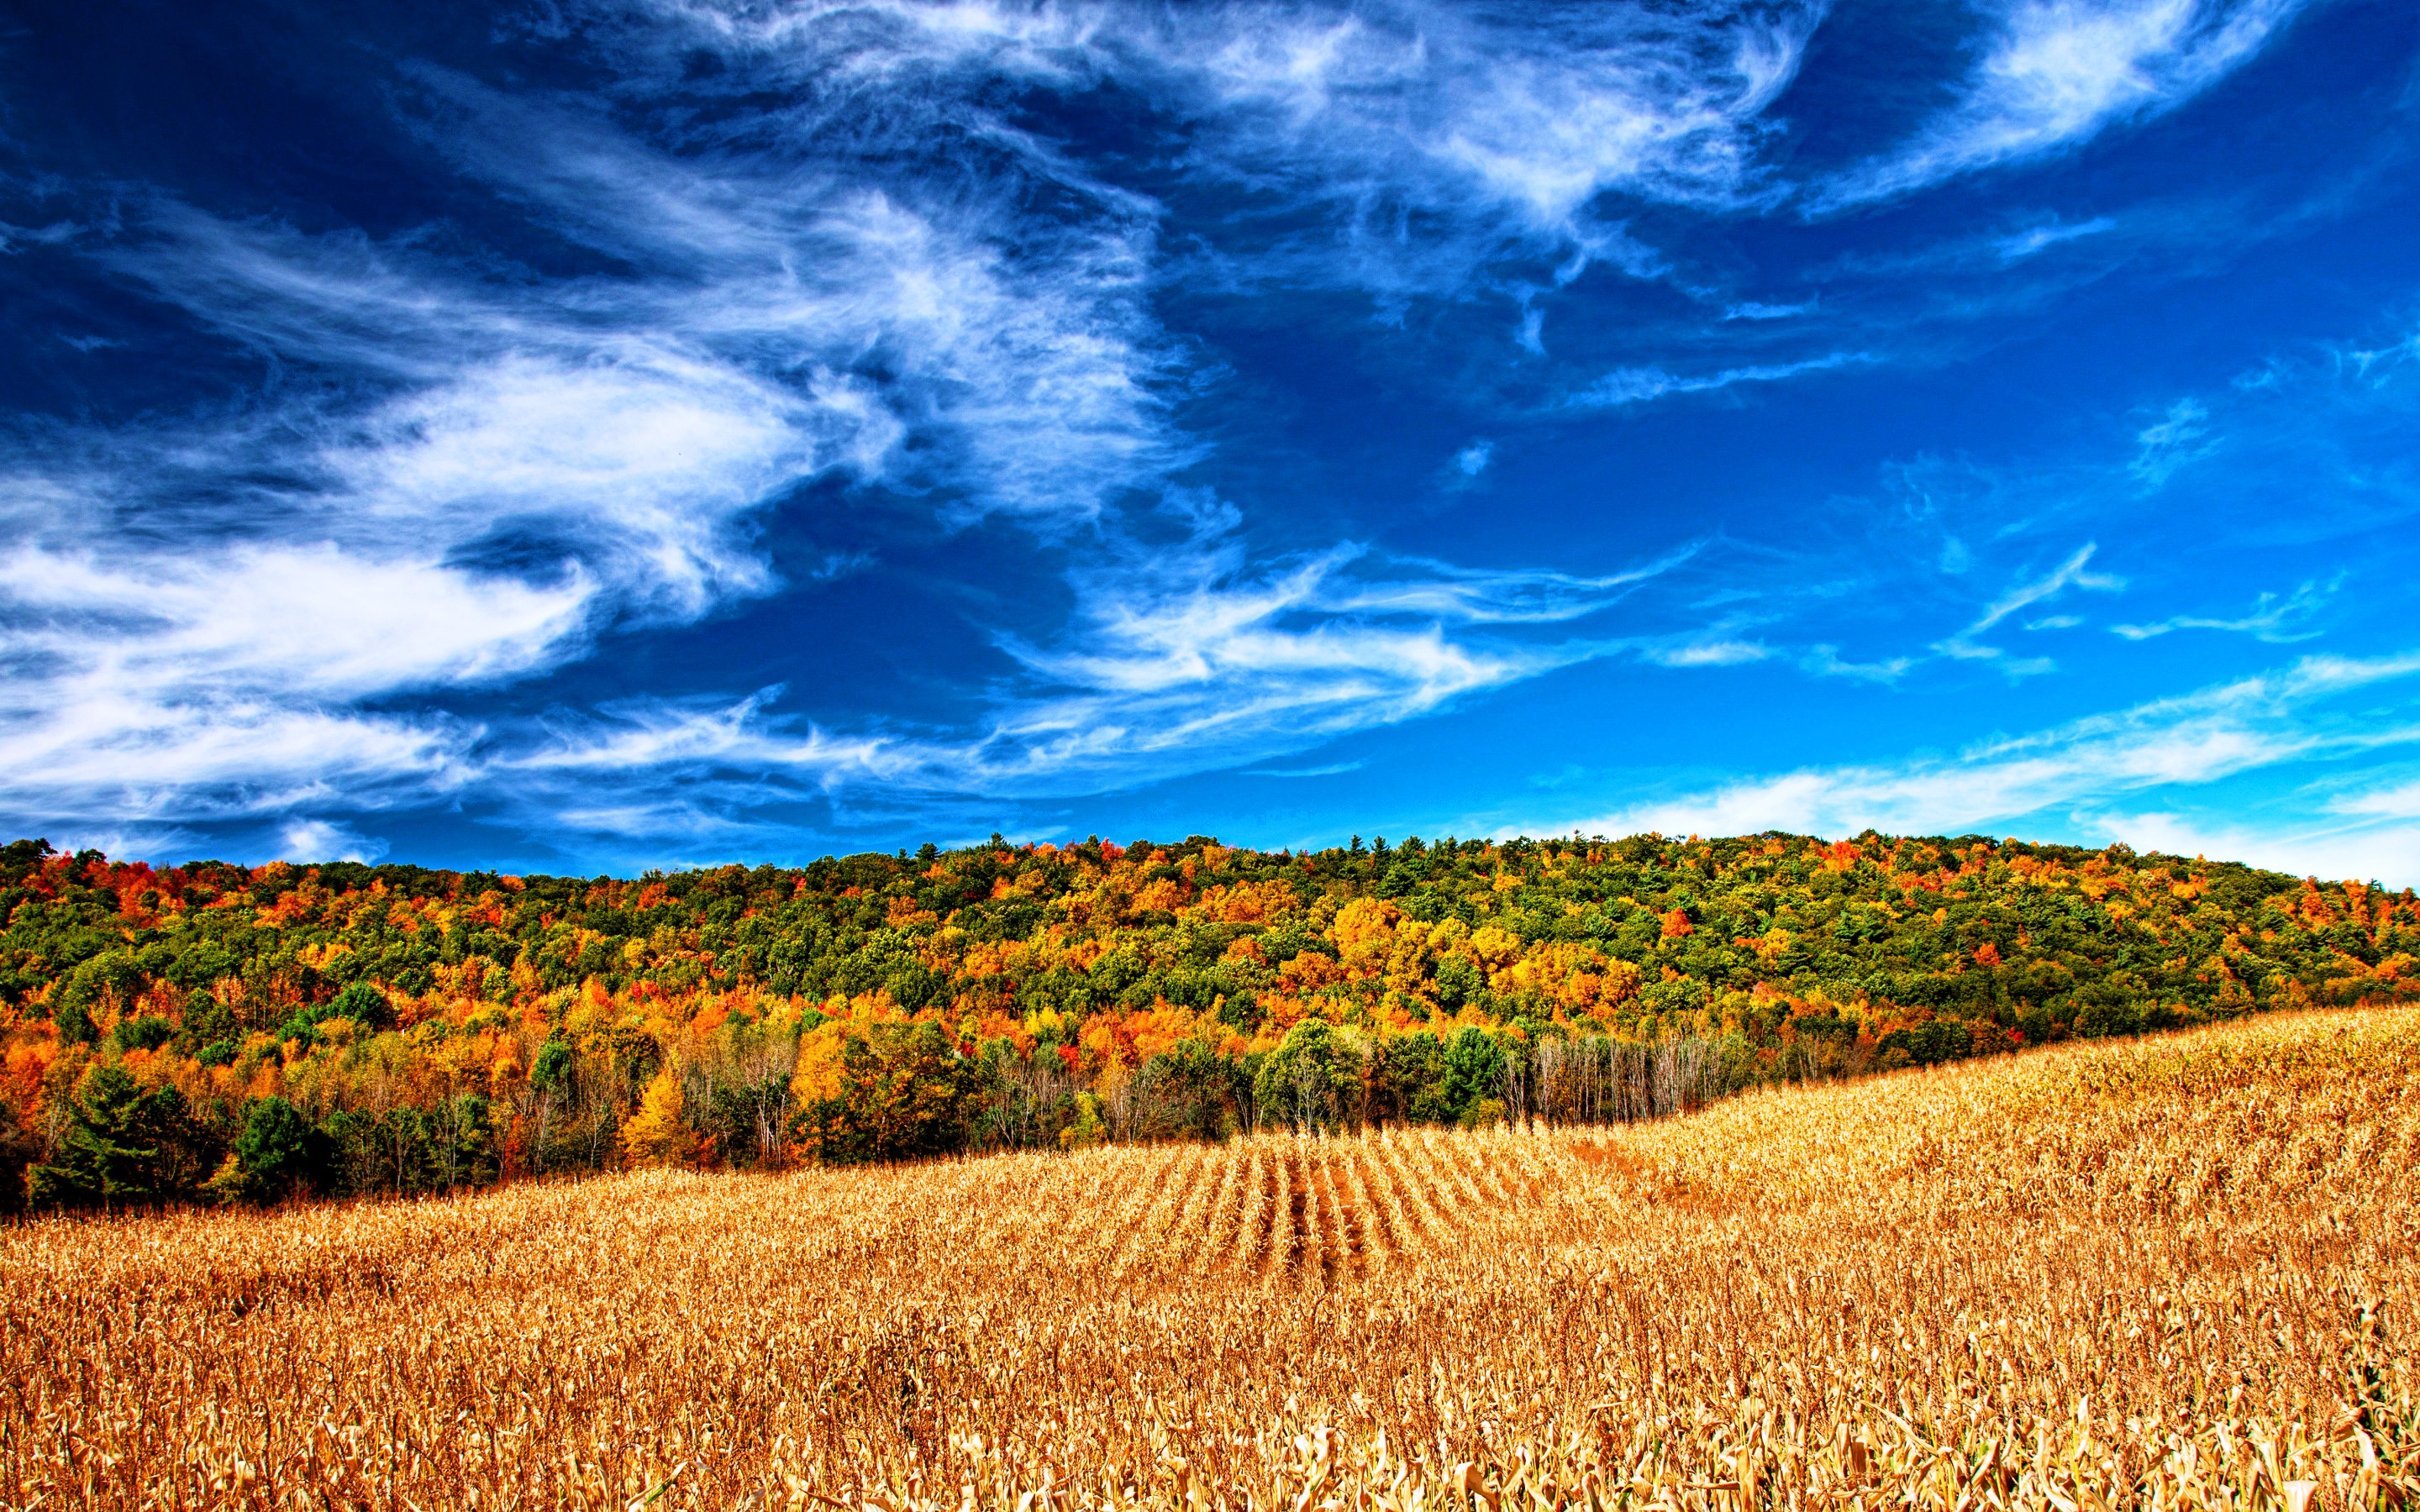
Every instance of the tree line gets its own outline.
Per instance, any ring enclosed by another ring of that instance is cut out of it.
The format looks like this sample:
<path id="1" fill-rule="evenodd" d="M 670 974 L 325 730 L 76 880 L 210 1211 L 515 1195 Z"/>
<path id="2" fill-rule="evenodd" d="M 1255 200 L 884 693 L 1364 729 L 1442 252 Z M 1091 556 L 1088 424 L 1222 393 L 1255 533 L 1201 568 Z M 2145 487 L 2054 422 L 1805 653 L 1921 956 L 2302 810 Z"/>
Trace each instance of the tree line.
<path id="1" fill-rule="evenodd" d="M 1870 834 L 1834 843 L 1795 836 L 1377 841 L 1304 852 L 1233 849 L 1214 841 L 981 845 L 616 878 L 513 876 L 396 866 L 193 863 L 163 869 L 23 840 L 0 848 L 0 1206 L 14 1208 L 426 1192 L 645 1162 L 748 1166 L 1228 1134 L 1259 1127 L 1650 1118 L 1756 1084 L 1926 1064 L 2072 1037 L 2132 1033 L 2280 1006 L 2410 997 L 2420 915 L 2413 894 L 2133 851 Z"/>

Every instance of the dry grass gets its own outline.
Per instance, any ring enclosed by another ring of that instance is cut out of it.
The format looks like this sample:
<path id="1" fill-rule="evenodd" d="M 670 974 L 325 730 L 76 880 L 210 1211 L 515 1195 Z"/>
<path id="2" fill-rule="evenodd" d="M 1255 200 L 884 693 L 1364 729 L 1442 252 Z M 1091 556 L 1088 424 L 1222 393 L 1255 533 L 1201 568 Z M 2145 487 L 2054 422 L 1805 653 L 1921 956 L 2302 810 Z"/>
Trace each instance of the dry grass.
<path id="1" fill-rule="evenodd" d="M 2412 1341 L 2420 1336 L 2420 1011 L 2284 1016 L 2160 1041 L 2068 1049 L 1824 1089 L 1754 1096 L 1686 1119 L 1618 1131 L 1435 1133 L 988 1158 L 908 1169 L 717 1177 L 643 1175 L 418 1205 L 38 1224 L 0 1232 L 0 1501 L 13 1506 L 874 1506 L 1047 1508 L 1135 1504 L 1316 1508 L 1828 1505 L 2333 1507 L 2420 1505 Z"/>

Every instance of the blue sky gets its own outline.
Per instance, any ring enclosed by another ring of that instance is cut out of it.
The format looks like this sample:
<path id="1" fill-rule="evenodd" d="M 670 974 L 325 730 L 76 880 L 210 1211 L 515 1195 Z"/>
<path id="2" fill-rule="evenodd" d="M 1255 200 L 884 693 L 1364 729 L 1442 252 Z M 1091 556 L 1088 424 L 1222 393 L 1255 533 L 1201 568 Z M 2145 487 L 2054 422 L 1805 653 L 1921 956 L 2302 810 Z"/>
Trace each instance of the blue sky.
<path id="1" fill-rule="evenodd" d="M 22 8 L 0 38 L 0 804 L 7 829 L 163 860 L 357 857 L 580 872 L 965 841 L 1207 834 L 1274 847 L 1382 834 L 1986 832 L 2238 856 L 2298 872 L 2420 884 L 2420 11 L 2400 0 L 2059 0 L 1447 5 L 549 4 Z"/>

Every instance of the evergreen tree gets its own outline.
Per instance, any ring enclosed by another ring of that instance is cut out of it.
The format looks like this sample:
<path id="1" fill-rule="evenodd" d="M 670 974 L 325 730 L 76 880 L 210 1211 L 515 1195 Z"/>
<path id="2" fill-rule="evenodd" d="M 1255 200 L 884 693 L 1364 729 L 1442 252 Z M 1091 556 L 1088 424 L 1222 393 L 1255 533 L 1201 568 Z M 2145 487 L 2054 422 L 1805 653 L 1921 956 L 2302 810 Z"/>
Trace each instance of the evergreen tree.
<path id="1" fill-rule="evenodd" d="M 226 1200 L 268 1201 L 323 1189 L 327 1184 L 332 1142 L 303 1113 L 282 1096 L 255 1099 L 247 1110 L 245 1125 L 232 1151 L 208 1186 Z"/>
<path id="2" fill-rule="evenodd" d="M 30 1194 L 36 1206 L 88 1206 L 147 1201 L 156 1198 L 154 1165 L 161 1153 L 143 1094 L 130 1075 L 116 1063 L 103 1063 L 88 1072 L 72 1109 L 56 1160 L 33 1168 Z"/>

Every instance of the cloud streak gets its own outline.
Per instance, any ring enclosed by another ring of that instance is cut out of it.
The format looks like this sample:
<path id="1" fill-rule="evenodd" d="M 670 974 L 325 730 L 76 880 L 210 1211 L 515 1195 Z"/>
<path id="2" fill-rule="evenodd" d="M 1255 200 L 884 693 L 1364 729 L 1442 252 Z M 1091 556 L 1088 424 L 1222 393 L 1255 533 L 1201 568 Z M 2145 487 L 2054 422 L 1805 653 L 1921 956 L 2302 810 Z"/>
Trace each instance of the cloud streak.
<path id="1" fill-rule="evenodd" d="M 1812 208 L 1824 212 L 1904 194 L 1954 176 L 2075 147 L 2112 125 L 2164 114 L 2209 88 L 2255 55 L 2304 7 L 2304 0 L 2006 0 L 1991 8 L 1990 38 L 1958 100 L 1894 153 L 1840 176 L 1811 197 Z"/>
<path id="2" fill-rule="evenodd" d="M 2129 640 L 2150 640 L 2180 630 L 2205 629 L 2245 634 L 2267 643 L 2284 643 L 2311 639 L 2319 632 L 2304 627 L 2342 584 L 2342 575 L 2327 583 L 2305 582 L 2284 599 L 2271 592 L 2259 594 L 2250 613 L 2231 619 L 2180 615 L 2146 625 L 2111 625 L 2112 632 Z"/>
<path id="3" fill-rule="evenodd" d="M 1637 833 L 1751 833 L 1769 828 L 1828 835 L 1853 834 L 1869 827 L 1890 833 L 1957 834 L 2023 824 L 2082 823 L 2109 832 L 2125 805 L 2149 793 L 2203 787 L 2242 775 L 2420 744 L 2420 708 L 2412 699 L 2412 681 L 2420 678 L 2420 652 L 2368 658 L 2310 657 L 2284 669 L 2029 734 L 1985 741 L 1951 756 L 1919 756 L 1894 763 L 1805 768 L 1727 783 L 1711 789 L 1544 826 L 1536 832 Z M 2239 830 L 2238 855 L 2304 856 L 2292 825 L 2283 830 Z M 2387 719 L 2336 702 L 2354 693 L 2396 699 L 2400 714 Z M 2382 800 L 2347 812 L 2388 815 L 2397 806 Z M 2397 880 L 2420 880 L 2407 851 Z"/>
<path id="4" fill-rule="evenodd" d="M 1700 375 L 1678 376 L 1657 366 L 1620 368 L 1570 396 L 1567 406 L 1576 409 L 1617 408 L 1644 404 L 1671 395 L 1714 393 L 1742 384 L 1771 384 L 1805 375 L 1876 362 L 1874 355 L 1863 352 L 1835 352 L 1791 363 L 1745 365 Z"/>
<path id="5" fill-rule="evenodd" d="M 2098 592 L 2115 592 L 2125 587 L 2122 579 L 2087 570 L 2098 548 L 2088 542 L 2049 573 L 2018 585 L 1986 607 L 1978 617 L 1955 635 L 1934 645 L 1936 653 L 1962 660 L 1997 661 L 2013 675 L 2048 670 L 2050 664 L 2042 658 L 2011 658 L 2004 648 L 1983 643 L 1977 639 L 2022 609 L 2059 595 L 2071 587 Z M 2064 619 L 2059 625 L 2042 625 L 2042 628 L 2060 627 L 2078 622 Z"/>
<path id="6" fill-rule="evenodd" d="M 1626 648 L 1609 640 L 1507 639 L 1485 632 L 1576 619 L 1604 611 L 1669 562 L 1606 579 L 1576 579 L 1532 572 L 1428 577 L 1373 570 L 1359 548 L 1342 548 L 1289 563 L 1254 566 L 1233 543 L 1216 543 L 1186 557 L 1163 557 L 1145 572 L 1097 572 L 1078 579 L 1079 620 L 1060 646 L 1002 642 L 1025 673 L 975 731 L 836 734 L 773 713 L 774 693 L 711 709 L 633 703 L 556 736 L 511 764 L 535 773 L 609 772 L 631 786 L 676 788 L 702 772 L 777 771 L 825 794 L 866 784 L 929 794 L 1032 797 L 1115 787 L 1276 758 L 1345 733 L 1414 719 L 1466 697 Z"/>

